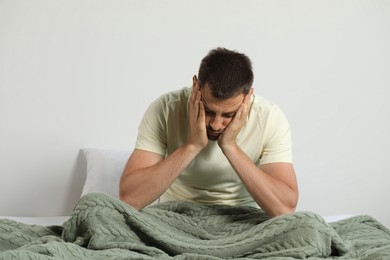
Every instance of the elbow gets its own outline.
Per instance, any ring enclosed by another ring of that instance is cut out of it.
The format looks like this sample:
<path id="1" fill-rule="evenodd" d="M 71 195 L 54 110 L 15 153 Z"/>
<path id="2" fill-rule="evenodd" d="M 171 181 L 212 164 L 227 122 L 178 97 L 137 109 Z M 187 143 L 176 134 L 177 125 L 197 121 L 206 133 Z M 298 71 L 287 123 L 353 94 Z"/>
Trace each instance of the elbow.
<path id="1" fill-rule="evenodd" d="M 295 196 L 297 197 L 293 199 L 287 203 L 283 205 L 280 205 L 280 207 L 276 208 L 268 214 L 272 217 L 295 213 L 297 208 L 298 200 L 298 196 Z"/>
<path id="2" fill-rule="evenodd" d="M 285 209 L 283 210 L 281 215 L 290 214 L 295 213 L 296 211 L 296 204 L 293 206 L 285 207 Z"/>
<path id="3" fill-rule="evenodd" d="M 119 199 L 138 211 L 143 208 L 138 202 L 137 204 L 137 200 L 135 200 L 133 195 L 128 192 L 127 189 L 124 189 L 121 184 L 119 188 Z"/>
<path id="4" fill-rule="evenodd" d="M 119 199 L 127 204 L 138 211 L 142 209 L 143 207 L 133 199 L 128 195 L 126 193 L 120 192 L 119 197 Z"/>
<path id="5" fill-rule="evenodd" d="M 127 204 L 131 205 L 129 200 L 129 196 L 128 195 L 124 190 L 120 189 L 119 192 L 119 199 Z"/>
<path id="6" fill-rule="evenodd" d="M 274 211 L 269 213 L 270 217 L 275 217 L 283 215 L 295 213 L 296 209 L 296 206 L 293 207 L 289 206 L 286 206 L 282 207 Z"/>
<path id="7" fill-rule="evenodd" d="M 284 210 L 284 214 L 288 214 L 295 213 L 297 208 L 298 200 L 298 194 L 294 200 L 290 202 L 290 204 L 285 207 Z"/>
<path id="8" fill-rule="evenodd" d="M 128 197 L 126 193 L 124 191 L 120 190 L 119 195 L 119 199 L 124 202 L 128 204 L 129 204 Z"/>
<path id="9" fill-rule="evenodd" d="M 127 189 L 124 188 L 123 179 L 123 175 L 121 181 L 120 179 L 119 188 L 119 199 L 124 202 L 128 204 L 129 204 L 128 202 L 128 198 Z"/>
<path id="10" fill-rule="evenodd" d="M 291 196 L 290 198 L 284 205 L 280 207 L 276 215 L 275 216 L 290 214 L 295 213 L 296 211 L 298 202 L 299 194 L 298 190 L 296 190 Z"/>

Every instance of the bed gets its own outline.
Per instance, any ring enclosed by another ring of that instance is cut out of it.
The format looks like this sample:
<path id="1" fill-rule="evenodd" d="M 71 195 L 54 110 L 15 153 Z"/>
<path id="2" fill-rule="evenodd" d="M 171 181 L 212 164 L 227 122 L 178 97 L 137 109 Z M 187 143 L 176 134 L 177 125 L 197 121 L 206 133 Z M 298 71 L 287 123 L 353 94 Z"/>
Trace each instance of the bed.
<path id="1" fill-rule="evenodd" d="M 349 259 L 353 258 L 366 259 L 390 259 L 390 231 L 374 218 L 362 215 L 357 216 L 351 215 L 321 216 L 312 212 L 298 212 L 273 218 L 269 218 L 262 210 L 249 207 L 215 206 L 200 205 L 189 202 L 175 202 L 155 203 L 139 212 L 118 199 L 118 186 L 120 175 L 129 155 L 129 151 L 94 149 L 82 149 L 87 161 L 87 178 L 79 201 L 70 216 L 40 217 L 24 217 L 6 216 L 0 217 L 0 259 L 156 259 L 284 259 Z"/>
<path id="2" fill-rule="evenodd" d="M 30 217 L 10 216 L 0 216 L 0 219 L 7 219 L 26 224 L 33 225 L 41 225 L 46 226 L 57 225 L 61 225 L 71 217 L 72 216 L 65 216 L 43 217 Z M 344 215 L 323 216 L 323 218 L 327 223 L 331 223 L 346 219 L 353 217 L 355 216 L 351 214 L 342 214 Z"/>

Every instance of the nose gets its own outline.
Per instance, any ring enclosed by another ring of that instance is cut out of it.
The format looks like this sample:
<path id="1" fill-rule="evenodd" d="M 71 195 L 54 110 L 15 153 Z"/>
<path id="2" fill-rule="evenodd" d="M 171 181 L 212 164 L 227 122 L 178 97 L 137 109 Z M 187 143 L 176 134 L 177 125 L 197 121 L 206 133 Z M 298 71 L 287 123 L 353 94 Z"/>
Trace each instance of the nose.
<path id="1" fill-rule="evenodd" d="M 209 123 L 211 129 L 215 132 L 219 132 L 223 127 L 223 118 L 220 116 L 215 116 L 211 118 L 210 123 L 210 125 Z"/>

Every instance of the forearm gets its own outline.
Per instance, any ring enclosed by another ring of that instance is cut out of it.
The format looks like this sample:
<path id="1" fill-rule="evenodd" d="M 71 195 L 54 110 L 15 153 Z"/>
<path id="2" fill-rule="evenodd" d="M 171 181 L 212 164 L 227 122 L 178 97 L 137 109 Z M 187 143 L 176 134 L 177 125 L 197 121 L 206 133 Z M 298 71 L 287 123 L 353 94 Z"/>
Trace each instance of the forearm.
<path id="1" fill-rule="evenodd" d="M 151 166 L 144 168 L 126 168 L 120 182 L 120 199 L 137 209 L 141 209 L 148 205 L 162 195 L 194 158 L 199 152 L 194 146 L 188 144 L 179 148 L 166 158 Z"/>
<path id="2" fill-rule="evenodd" d="M 248 156 L 237 146 L 233 146 L 222 150 L 238 175 L 250 194 L 260 207 L 266 211 L 271 216 L 275 216 L 292 212 L 295 210 L 297 204 L 298 194 L 296 187 L 291 187 L 284 182 L 274 177 L 270 174 L 265 172 L 252 162 Z M 284 174 L 291 174 L 287 172 Z"/>

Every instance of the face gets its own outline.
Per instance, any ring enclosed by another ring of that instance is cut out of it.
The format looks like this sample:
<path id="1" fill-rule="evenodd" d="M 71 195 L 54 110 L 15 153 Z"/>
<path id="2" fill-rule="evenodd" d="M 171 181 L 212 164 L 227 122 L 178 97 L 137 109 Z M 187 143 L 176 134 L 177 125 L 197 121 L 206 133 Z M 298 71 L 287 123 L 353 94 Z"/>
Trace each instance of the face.
<path id="1" fill-rule="evenodd" d="M 205 108 L 206 116 L 206 126 L 208 138 L 209 140 L 216 141 L 220 135 L 226 128 L 229 125 L 244 99 L 244 94 L 240 94 L 234 97 L 226 99 L 220 99 L 213 97 L 211 93 L 207 84 L 201 89 L 202 96 L 202 100 Z"/>

